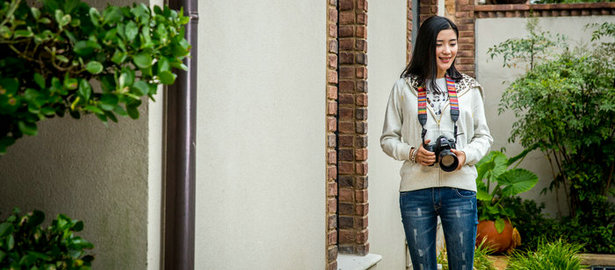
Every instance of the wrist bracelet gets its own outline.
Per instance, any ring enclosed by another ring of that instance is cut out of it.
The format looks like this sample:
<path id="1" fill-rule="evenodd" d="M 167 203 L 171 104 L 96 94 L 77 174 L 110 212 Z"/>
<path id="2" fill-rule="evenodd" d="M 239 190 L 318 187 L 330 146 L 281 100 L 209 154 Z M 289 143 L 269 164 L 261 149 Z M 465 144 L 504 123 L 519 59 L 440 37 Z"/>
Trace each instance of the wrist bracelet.
<path id="1" fill-rule="evenodd" d="M 416 163 L 417 162 L 416 160 L 416 156 L 418 152 L 418 149 L 414 149 L 416 150 L 414 151 L 412 157 L 412 161 Z"/>
<path id="2" fill-rule="evenodd" d="M 409 157 L 410 161 L 415 162 L 414 158 L 414 154 L 416 151 L 415 147 L 411 147 L 409 154 Z"/>

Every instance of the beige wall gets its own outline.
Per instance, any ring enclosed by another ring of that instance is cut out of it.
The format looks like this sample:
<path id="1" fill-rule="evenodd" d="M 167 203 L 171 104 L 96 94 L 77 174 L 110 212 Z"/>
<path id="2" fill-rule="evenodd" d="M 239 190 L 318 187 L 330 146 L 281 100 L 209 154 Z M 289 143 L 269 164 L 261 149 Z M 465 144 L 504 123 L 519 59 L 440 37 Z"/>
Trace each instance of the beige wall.
<path id="1" fill-rule="evenodd" d="M 485 91 L 487 120 L 495 140 L 492 149 L 498 150 L 502 147 L 506 147 L 508 155 L 514 155 L 522 151 L 522 147 L 517 144 L 507 143 L 514 118 L 513 113 L 506 113 L 498 115 L 497 110 L 500 98 L 507 85 L 524 72 L 526 68 L 519 68 L 512 70 L 503 68 L 501 59 L 491 60 L 487 53 L 487 49 L 510 38 L 525 37 L 527 33 L 526 26 L 526 18 L 487 18 L 476 20 L 476 54 L 477 78 L 484 87 Z M 615 22 L 615 16 L 589 16 L 587 17 L 545 17 L 539 18 L 539 25 L 543 30 L 568 35 L 571 48 L 577 45 L 586 44 L 591 40 L 591 31 L 584 28 L 587 23 L 601 23 L 606 21 Z M 539 194 L 541 190 L 549 185 L 553 177 L 548 162 L 544 156 L 537 150 L 528 155 L 522 164 L 522 166 L 538 174 L 540 181 L 535 188 L 521 195 L 522 197 L 534 199 L 538 202 L 546 202 L 546 211 L 554 215 L 558 212 L 555 195 L 551 193 L 544 195 Z M 568 212 L 561 194 L 560 207 L 564 214 Z"/>
<path id="2" fill-rule="evenodd" d="M 0 181 L 2 185 L 0 192 L 0 210 L 4 218 L 14 206 L 26 211 L 38 208 L 46 213 L 46 221 L 50 222 L 60 212 L 72 218 L 85 221 L 85 230 L 78 234 L 95 244 L 93 269 L 158 269 L 160 238 L 160 221 L 162 114 L 162 97 L 158 97 L 158 103 L 145 105 L 140 109 L 141 119 L 121 118 L 118 124 L 110 123 L 108 129 L 95 116 L 85 116 L 79 121 L 69 117 L 49 119 L 40 122 L 38 136 L 22 138 L 13 146 L 8 149 L 8 153 L 0 158 Z M 135 1 L 88 1 L 98 8 L 104 8 L 107 4 L 126 5 Z"/>
<path id="3" fill-rule="evenodd" d="M 369 60 L 368 64 L 369 104 L 368 116 L 369 126 L 368 136 L 369 166 L 369 201 L 370 205 L 369 218 L 369 234 L 370 252 L 382 255 L 382 261 L 377 265 L 377 269 L 405 269 L 405 241 L 399 207 L 399 185 L 400 179 L 399 170 L 401 163 L 387 156 L 381 149 L 379 141 L 382 130 L 385 109 L 391 88 L 405 66 L 406 50 L 406 0 L 387 0 L 386 1 L 370 2 L 368 21 L 369 30 L 368 39 L 368 52 Z"/>
<path id="4" fill-rule="evenodd" d="M 285 1 L 273 0 L 255 1 L 225 0 L 208 0 L 199 2 L 199 60 L 197 134 L 196 269 L 325 269 L 325 163 L 326 1 Z"/>

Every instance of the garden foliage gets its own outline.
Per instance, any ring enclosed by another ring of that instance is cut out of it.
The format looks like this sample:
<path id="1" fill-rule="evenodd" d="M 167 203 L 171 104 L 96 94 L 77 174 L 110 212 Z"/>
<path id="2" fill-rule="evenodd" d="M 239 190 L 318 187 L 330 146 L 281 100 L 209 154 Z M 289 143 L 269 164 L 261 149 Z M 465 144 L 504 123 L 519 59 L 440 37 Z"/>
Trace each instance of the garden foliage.
<path id="1" fill-rule="evenodd" d="M 84 226 L 82 221 L 72 220 L 64 215 L 58 215 L 47 228 L 40 228 L 46 216 L 41 211 L 34 211 L 22 216 L 17 208 L 10 216 L 0 223 L 0 269 L 32 269 L 89 270 L 94 257 L 86 252 L 86 249 L 92 249 L 93 245 L 86 240 L 73 234 L 82 230 Z"/>
<path id="2" fill-rule="evenodd" d="M 506 269 L 515 270 L 552 270 L 556 269 L 561 270 L 579 270 L 583 268 L 579 254 L 581 246 L 577 244 L 570 244 L 560 239 L 556 241 L 547 243 L 547 242 L 540 243 L 535 251 L 530 251 L 514 252 L 509 258 L 508 264 Z"/>
<path id="3" fill-rule="evenodd" d="M 182 62 L 189 52 L 190 46 L 184 36 L 184 25 L 190 20 L 180 12 L 156 6 L 151 10 L 146 4 L 134 4 L 130 7 L 107 6 L 102 12 L 78 0 L 41 0 L 39 7 L 31 6 L 24 0 L 13 0 L 0 2 L 0 50 L 4 56 L 0 59 L 0 154 L 6 152 L 7 147 L 24 135 L 37 135 L 37 122 L 49 117 L 69 115 L 75 118 L 91 113 L 95 115 L 106 124 L 108 120 L 117 122 L 117 115 L 138 118 L 142 97 L 154 98 L 159 84 L 172 84 L 176 77 L 173 68 L 186 69 Z"/>
<path id="4" fill-rule="evenodd" d="M 594 32 L 592 40 L 595 42 L 592 49 L 583 48 L 562 51 L 552 55 L 544 53 L 554 50 L 553 46 L 559 42 L 543 42 L 549 35 L 540 32 L 530 23 L 530 37 L 523 39 L 512 39 L 493 47 L 490 52 L 493 56 L 522 55 L 521 59 L 534 63 L 526 73 L 512 83 L 503 94 L 500 105 L 500 113 L 504 111 L 512 111 L 518 119 L 513 123 L 510 141 L 518 141 L 526 148 L 538 147 L 549 160 L 553 173 L 553 180 L 549 188 L 553 191 L 562 190 L 566 193 L 568 206 L 571 211 L 570 224 L 595 229 L 589 230 L 598 234 L 584 235 L 585 240 L 596 241 L 600 238 L 606 238 L 605 243 L 590 247 L 596 251 L 615 253 L 615 206 L 608 200 L 614 196 L 613 179 L 615 159 L 615 24 L 606 23 L 589 27 L 599 27 Z M 551 44 L 529 54 L 522 54 L 518 51 L 528 48 L 511 46 L 520 42 Z M 575 235 L 582 233 L 578 230 Z"/>

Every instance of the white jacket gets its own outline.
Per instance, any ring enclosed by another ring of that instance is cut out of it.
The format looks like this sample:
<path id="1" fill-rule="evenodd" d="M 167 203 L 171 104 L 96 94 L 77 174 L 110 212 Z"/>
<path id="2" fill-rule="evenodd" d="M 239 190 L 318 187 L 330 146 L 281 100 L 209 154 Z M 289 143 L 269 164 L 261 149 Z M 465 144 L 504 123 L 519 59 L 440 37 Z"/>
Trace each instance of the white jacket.
<path id="1" fill-rule="evenodd" d="M 451 172 L 443 172 L 438 165 L 427 167 L 411 161 L 409 155 L 411 147 L 418 148 L 422 142 L 421 135 L 422 127 L 418 120 L 417 82 L 414 77 L 398 79 L 391 91 L 386 111 L 382 135 L 380 141 L 383 151 L 394 159 L 404 161 L 400 171 L 401 176 L 400 191 L 408 191 L 434 187 L 453 187 L 467 190 L 476 191 L 476 182 L 477 172 L 474 165 L 488 152 L 493 141 L 485 118 L 482 88 L 475 79 L 463 74 L 462 79 L 456 83 L 460 113 L 457 123 L 458 129 L 456 148 L 466 153 L 465 165 L 459 170 Z M 454 127 L 450 114 L 450 106 L 447 102 L 437 120 L 431 106 L 427 106 L 428 115 L 425 127 L 428 131 L 425 140 L 430 139 L 432 144 L 440 133 L 452 139 Z"/>

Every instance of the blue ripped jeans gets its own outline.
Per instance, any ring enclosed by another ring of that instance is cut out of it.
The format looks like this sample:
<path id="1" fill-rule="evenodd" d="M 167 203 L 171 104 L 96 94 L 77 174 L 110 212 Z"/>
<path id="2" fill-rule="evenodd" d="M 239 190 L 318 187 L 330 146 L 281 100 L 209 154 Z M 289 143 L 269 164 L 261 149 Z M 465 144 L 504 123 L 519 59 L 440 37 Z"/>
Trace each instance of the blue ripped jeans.
<path id="1" fill-rule="evenodd" d="M 441 218 L 447 251 L 449 270 L 473 270 L 474 247 L 476 236 L 477 216 L 476 193 L 472 191 L 447 187 L 438 187 L 400 193 L 400 205 L 403 225 L 410 252 L 412 263 L 414 270 L 437 270 L 436 255 L 436 237 L 437 215 Z"/>

